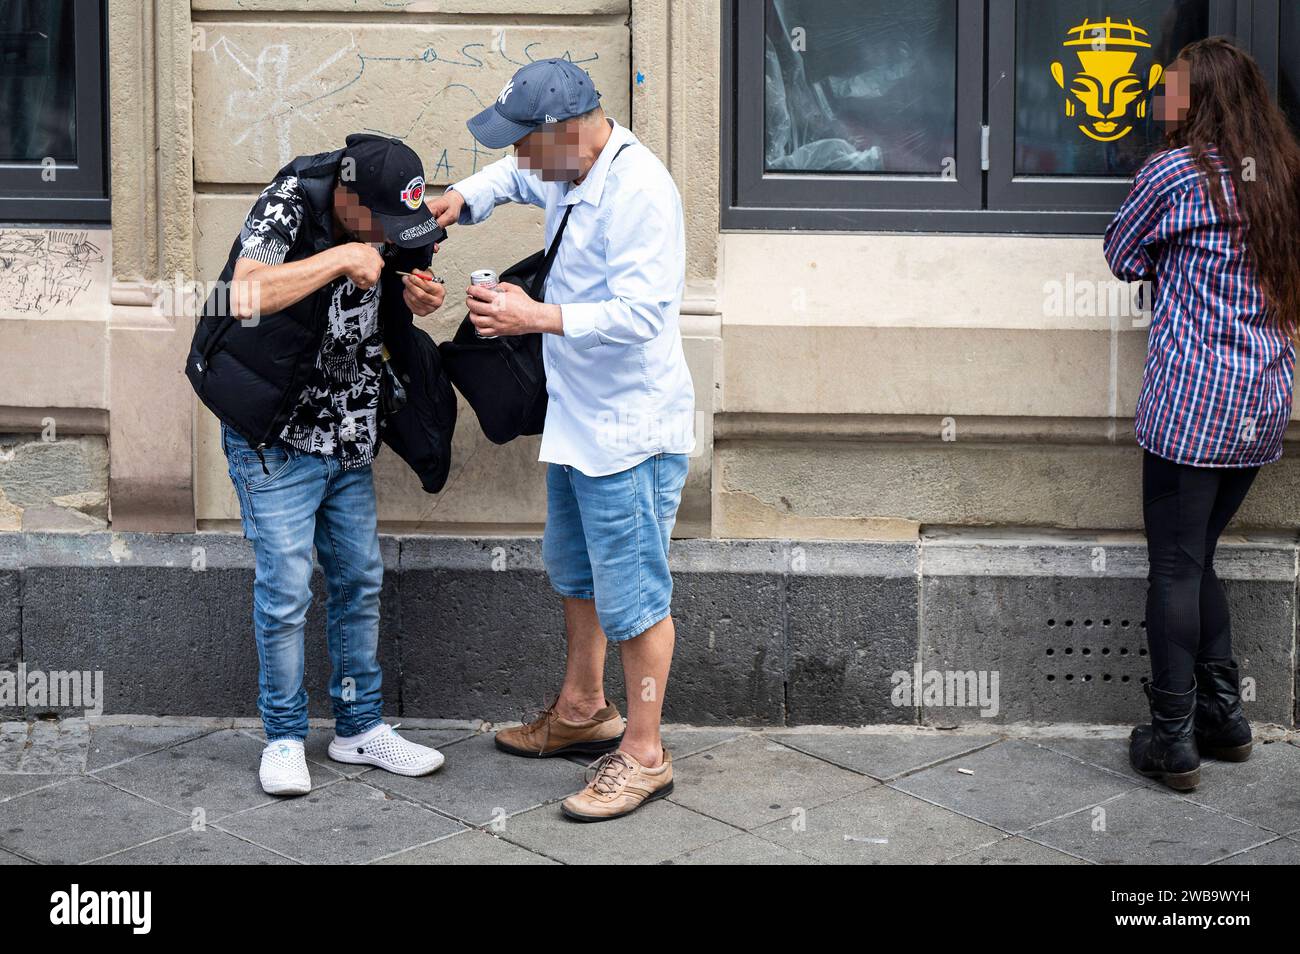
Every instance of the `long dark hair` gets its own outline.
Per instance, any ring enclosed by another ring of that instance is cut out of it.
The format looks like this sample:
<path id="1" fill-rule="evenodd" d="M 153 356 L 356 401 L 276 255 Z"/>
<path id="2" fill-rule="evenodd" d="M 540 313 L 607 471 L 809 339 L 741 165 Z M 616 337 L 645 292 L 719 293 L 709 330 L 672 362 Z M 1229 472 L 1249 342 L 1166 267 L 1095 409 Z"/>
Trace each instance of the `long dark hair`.
<path id="1" fill-rule="evenodd" d="M 1281 327 L 1293 340 L 1300 339 L 1300 146 L 1291 132 L 1284 114 L 1271 99 L 1263 76 L 1254 58 L 1224 37 L 1211 37 L 1186 45 L 1176 59 L 1190 79 L 1190 104 L 1185 118 L 1171 129 L 1166 137 L 1172 147 L 1187 147 L 1206 178 L 1212 201 L 1220 216 L 1227 215 L 1227 202 L 1220 174 L 1207 154 L 1216 148 L 1233 181 L 1241 213 L 1246 225 L 1246 244 L 1268 303 Z"/>

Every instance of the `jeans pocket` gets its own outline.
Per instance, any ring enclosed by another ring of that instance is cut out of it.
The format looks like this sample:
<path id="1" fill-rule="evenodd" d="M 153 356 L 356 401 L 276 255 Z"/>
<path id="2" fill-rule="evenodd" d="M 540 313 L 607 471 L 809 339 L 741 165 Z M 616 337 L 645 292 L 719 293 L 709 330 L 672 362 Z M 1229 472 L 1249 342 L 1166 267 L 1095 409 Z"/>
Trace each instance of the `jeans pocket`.
<path id="1" fill-rule="evenodd" d="M 268 487 L 287 470 L 294 460 L 294 452 L 286 447 L 276 445 L 264 447 L 260 453 L 255 450 L 239 451 L 239 467 L 245 488 L 250 494 Z"/>
<path id="2" fill-rule="evenodd" d="M 661 521 L 674 521 L 679 506 L 689 467 L 688 458 L 683 454 L 661 454 L 655 456 L 655 499 L 656 517 Z"/>

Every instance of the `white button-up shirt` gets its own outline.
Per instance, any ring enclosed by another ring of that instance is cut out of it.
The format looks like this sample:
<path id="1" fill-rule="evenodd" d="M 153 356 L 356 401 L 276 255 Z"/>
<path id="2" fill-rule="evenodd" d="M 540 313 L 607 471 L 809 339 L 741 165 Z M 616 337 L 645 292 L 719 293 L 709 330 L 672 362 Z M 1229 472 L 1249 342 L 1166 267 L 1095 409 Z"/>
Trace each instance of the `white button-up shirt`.
<path id="1" fill-rule="evenodd" d="M 561 306 L 564 335 L 544 334 L 544 357 L 549 400 L 539 460 L 572 466 L 592 477 L 623 471 L 658 453 L 691 453 L 694 448 L 694 393 L 678 325 L 685 276 L 684 226 L 680 196 L 667 169 L 629 130 L 611 121 L 611 137 L 582 183 L 546 182 L 520 170 L 512 154 L 451 187 L 466 199 L 461 224 L 480 222 L 505 201 L 543 206 L 548 248 L 567 207 L 573 206 L 545 289 L 544 300 Z M 614 154 L 626 143 L 631 143 L 613 163 Z"/>

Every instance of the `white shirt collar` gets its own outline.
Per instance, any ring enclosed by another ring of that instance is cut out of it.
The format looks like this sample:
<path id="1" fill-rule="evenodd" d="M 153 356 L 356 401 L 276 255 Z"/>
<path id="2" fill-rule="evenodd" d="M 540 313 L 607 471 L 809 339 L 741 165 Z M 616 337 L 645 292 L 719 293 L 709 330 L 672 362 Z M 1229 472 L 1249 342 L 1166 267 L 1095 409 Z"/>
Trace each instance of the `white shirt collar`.
<path id="1" fill-rule="evenodd" d="M 583 201 L 599 206 L 607 174 L 614 156 L 625 143 L 638 141 L 630 129 L 623 127 L 611 118 L 607 118 L 612 130 L 606 144 L 582 183 L 571 187 L 560 201 L 560 205 L 571 205 Z"/>

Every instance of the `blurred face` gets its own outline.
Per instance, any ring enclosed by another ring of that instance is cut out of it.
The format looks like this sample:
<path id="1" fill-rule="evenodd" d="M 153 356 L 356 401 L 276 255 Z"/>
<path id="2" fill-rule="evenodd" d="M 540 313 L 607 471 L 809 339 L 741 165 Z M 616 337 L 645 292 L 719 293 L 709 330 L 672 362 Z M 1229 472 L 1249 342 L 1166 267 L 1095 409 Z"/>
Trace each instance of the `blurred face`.
<path id="1" fill-rule="evenodd" d="M 1190 86 L 1188 65 L 1182 61 L 1176 61 L 1166 69 L 1161 91 L 1154 99 L 1155 118 L 1164 124 L 1167 130 L 1173 130 L 1185 120 L 1190 106 Z"/>
<path id="2" fill-rule="evenodd" d="M 368 207 L 362 204 L 359 198 L 347 188 L 341 184 L 336 187 L 334 194 L 334 212 L 336 218 L 344 230 L 360 242 L 382 243 L 387 240 L 382 228 L 372 215 Z"/>
<path id="3" fill-rule="evenodd" d="M 515 146 L 518 167 L 524 171 L 531 172 L 544 181 L 567 181 L 579 178 L 587 172 L 590 164 L 584 163 L 585 145 L 588 137 L 582 121 L 576 118 L 559 123 L 544 125 L 517 142 Z"/>

